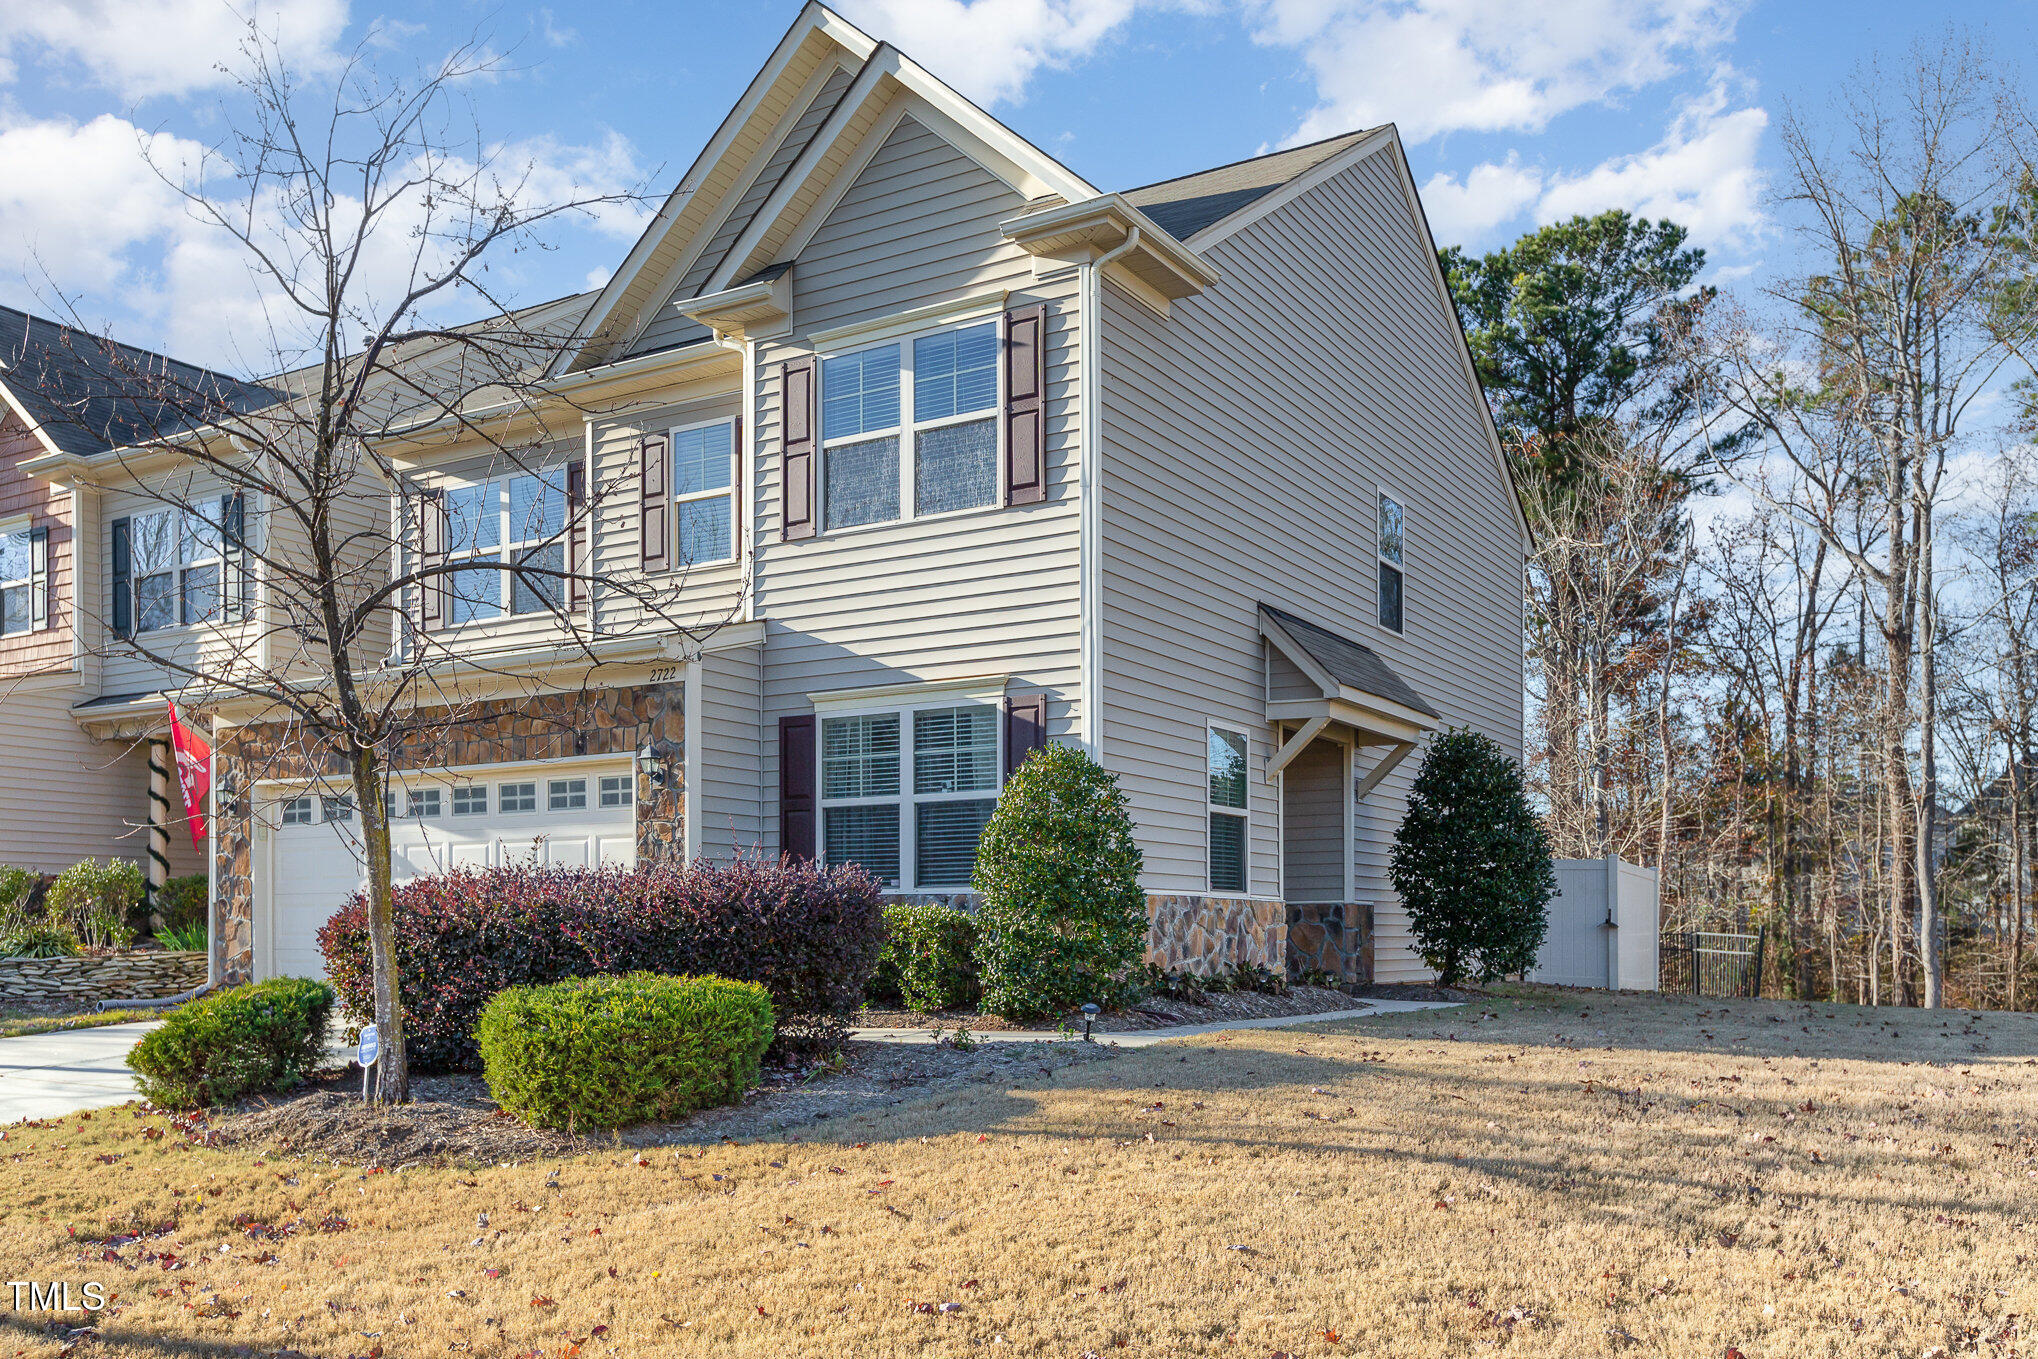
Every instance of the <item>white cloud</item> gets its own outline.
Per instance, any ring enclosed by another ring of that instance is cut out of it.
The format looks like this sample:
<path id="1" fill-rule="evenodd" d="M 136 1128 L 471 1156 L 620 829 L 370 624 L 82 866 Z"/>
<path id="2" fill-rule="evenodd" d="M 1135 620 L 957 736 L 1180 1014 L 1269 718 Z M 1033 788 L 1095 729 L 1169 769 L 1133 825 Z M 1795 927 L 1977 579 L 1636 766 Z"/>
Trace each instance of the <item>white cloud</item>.
<path id="1" fill-rule="evenodd" d="M 1089 55 L 1133 14 L 1137 0 L 843 0 L 840 6 L 847 18 L 875 36 L 889 41 L 967 97 L 983 105 L 1019 101 L 1033 75 L 1043 67 L 1061 68 Z"/>
<path id="2" fill-rule="evenodd" d="M 1319 104 L 1304 117 L 1290 141 L 1298 143 L 1393 120 L 1407 140 L 1415 144 L 1454 131 L 1540 131 L 1557 115 L 1662 81 L 1728 40 L 1744 0 L 1566 0 L 1559 4 L 1525 4 L 1518 0 L 1255 0 L 1250 9 L 1257 42 L 1299 49 L 1315 78 Z"/>
<path id="3" fill-rule="evenodd" d="M 1731 108 L 1725 81 L 1719 78 L 1702 97 L 1684 104 L 1663 139 L 1645 151 L 1609 159 L 1587 172 L 1553 178 L 1537 209 L 1545 222 L 1619 206 L 1643 217 L 1672 220 L 1686 227 L 1695 243 L 1711 248 L 1748 249 L 1765 229 L 1761 206 L 1762 178 L 1757 162 L 1769 116 L 1761 107 Z"/>
<path id="4" fill-rule="evenodd" d="M 1536 201 L 1544 183 L 1540 168 L 1522 166 L 1512 153 L 1504 163 L 1486 163 L 1475 166 L 1461 179 L 1440 171 L 1421 187 L 1420 196 L 1437 244 L 1473 246 L 1498 226 L 1515 218 Z"/>
<path id="5" fill-rule="evenodd" d="M 231 59 L 247 35 L 250 18 L 275 40 L 286 61 L 299 73 L 329 68 L 348 19 L 348 0 L 269 0 L 232 4 L 224 0 L 12 0 L 0 8 L 0 82 L 12 80 L 15 65 L 27 54 L 82 66 L 91 79 L 128 99 L 184 94 L 229 83 L 220 66 Z"/>

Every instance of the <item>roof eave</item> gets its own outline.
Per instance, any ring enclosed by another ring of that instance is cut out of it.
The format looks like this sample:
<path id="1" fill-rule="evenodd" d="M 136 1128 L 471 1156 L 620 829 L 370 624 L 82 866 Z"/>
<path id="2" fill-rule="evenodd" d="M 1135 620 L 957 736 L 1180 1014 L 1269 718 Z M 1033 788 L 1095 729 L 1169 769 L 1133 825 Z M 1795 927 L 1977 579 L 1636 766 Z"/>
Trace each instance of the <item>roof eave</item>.
<path id="1" fill-rule="evenodd" d="M 1004 237 L 1037 256 L 1074 263 L 1088 262 L 1125 244 L 1137 229 L 1139 241 L 1119 262 L 1121 267 L 1170 301 L 1198 294 L 1218 282 L 1220 275 L 1204 258 L 1172 236 L 1119 194 L 1115 193 L 1029 212 L 999 224 Z"/>

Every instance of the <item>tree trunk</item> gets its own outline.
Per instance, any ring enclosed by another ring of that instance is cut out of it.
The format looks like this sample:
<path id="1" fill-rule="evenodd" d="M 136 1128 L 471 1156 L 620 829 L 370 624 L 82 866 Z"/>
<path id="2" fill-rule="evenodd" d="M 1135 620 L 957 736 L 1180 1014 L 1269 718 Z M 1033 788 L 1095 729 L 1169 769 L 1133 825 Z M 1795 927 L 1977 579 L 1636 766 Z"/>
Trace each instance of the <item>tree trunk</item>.
<path id="1" fill-rule="evenodd" d="M 379 1103 L 408 1103 L 409 1093 L 402 1004 L 398 995 L 389 825 L 383 795 L 379 752 L 373 747 L 356 745 L 351 752 L 351 770 L 355 799 L 361 813 L 367 874 L 367 919 L 374 980 L 374 1019 L 380 1034 L 380 1055 L 375 1067 L 372 1098 Z"/>
<path id="2" fill-rule="evenodd" d="M 1936 651 L 1936 615 L 1931 504 L 1928 500 L 1921 508 L 1922 533 L 1916 547 L 1919 555 L 1920 657 L 1920 787 L 1917 807 L 1916 862 L 1915 873 L 1919 912 L 1919 945 L 1924 1008 L 1935 1009 L 1942 1005 L 1943 977 L 1934 851 L 1934 832 L 1937 818 L 1936 721 L 1938 714 Z"/>

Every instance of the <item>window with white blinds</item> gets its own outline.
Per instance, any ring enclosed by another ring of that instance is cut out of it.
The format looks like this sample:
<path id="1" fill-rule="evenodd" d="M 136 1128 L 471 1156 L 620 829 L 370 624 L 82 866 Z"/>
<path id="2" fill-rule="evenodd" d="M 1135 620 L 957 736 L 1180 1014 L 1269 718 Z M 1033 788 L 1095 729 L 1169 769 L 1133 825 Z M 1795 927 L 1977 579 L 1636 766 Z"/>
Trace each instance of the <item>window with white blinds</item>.
<path id="1" fill-rule="evenodd" d="M 994 810 L 1001 781 L 1000 710 L 993 704 L 974 703 L 821 718 L 820 779 L 823 859 L 830 864 L 857 863 L 890 888 L 921 890 L 964 889 L 969 885 L 983 828 Z"/>
<path id="2" fill-rule="evenodd" d="M 1247 775 L 1247 739 L 1243 733 L 1212 726 L 1208 731 L 1208 885 L 1211 892 L 1244 893 L 1247 889 L 1248 798 Z"/>

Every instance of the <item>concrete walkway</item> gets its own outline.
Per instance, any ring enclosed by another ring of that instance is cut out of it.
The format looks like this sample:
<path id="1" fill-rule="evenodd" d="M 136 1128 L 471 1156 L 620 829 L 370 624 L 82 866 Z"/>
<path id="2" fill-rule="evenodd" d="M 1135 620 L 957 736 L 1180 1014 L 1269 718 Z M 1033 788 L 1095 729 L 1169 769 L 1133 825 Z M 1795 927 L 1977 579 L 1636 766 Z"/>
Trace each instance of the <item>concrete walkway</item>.
<path id="1" fill-rule="evenodd" d="M 157 1024 L 153 1021 L 131 1023 L 0 1039 L 0 1126 L 26 1118 L 49 1118 L 83 1110 L 116 1105 L 138 1097 L 125 1058 L 132 1045 Z M 1228 1030 L 1280 1028 L 1437 1008 L 1450 1008 L 1449 1002 L 1374 1000 L 1352 1009 L 1326 1013 L 1241 1020 L 1095 1035 L 1096 1041 L 1125 1048 L 1145 1047 L 1169 1040 Z M 971 1030 L 977 1041 L 992 1043 L 1058 1041 L 1065 1035 L 1055 1030 Z M 855 1029 L 851 1035 L 861 1040 L 902 1043 L 931 1043 L 933 1030 L 915 1029 Z M 351 1050 L 334 1042 L 335 1062 L 351 1060 Z"/>
<path id="2" fill-rule="evenodd" d="M 154 1020 L 0 1039 L 0 1125 L 28 1118 L 45 1118 L 117 1104 L 137 1098 L 132 1073 L 124 1064 L 127 1053 L 139 1039 L 157 1025 Z"/>
<path id="3" fill-rule="evenodd" d="M 1387 1000 L 1367 1000 L 1358 1008 L 1323 1013 L 1238 1020 L 1131 1031 L 1093 1033 L 1096 1042 L 1127 1048 L 1147 1047 L 1166 1041 L 1222 1031 L 1279 1028 L 1318 1023 L 1365 1018 L 1388 1013 L 1404 1013 L 1436 1008 L 1454 1008 L 1457 1003 Z M 934 1030 L 921 1028 L 851 1029 L 850 1036 L 858 1040 L 903 1043 L 932 1043 Z M 1067 1036 L 1059 1030 L 970 1030 L 973 1039 L 986 1043 L 1061 1041 Z"/>

